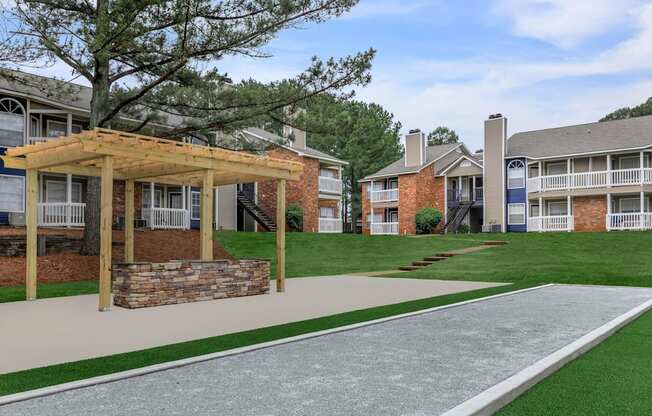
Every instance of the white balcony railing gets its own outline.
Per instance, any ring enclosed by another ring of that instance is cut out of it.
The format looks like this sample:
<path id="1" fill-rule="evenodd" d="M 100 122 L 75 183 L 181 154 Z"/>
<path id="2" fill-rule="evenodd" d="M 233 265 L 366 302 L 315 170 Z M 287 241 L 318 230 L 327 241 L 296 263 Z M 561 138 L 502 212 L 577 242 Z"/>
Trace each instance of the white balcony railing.
<path id="1" fill-rule="evenodd" d="M 642 169 L 629 169 L 575 173 L 569 174 L 542 176 L 528 179 L 528 192 L 540 192 L 573 189 L 583 189 L 598 188 L 612 186 L 620 186 L 646 184 L 652 184 L 652 168 L 646 168 Z"/>
<path id="2" fill-rule="evenodd" d="M 38 222 L 39 226 L 50 227 L 66 227 L 70 226 L 75 227 L 83 227 L 85 224 L 85 209 L 86 205 L 83 203 L 38 203 L 37 207 L 38 215 Z"/>
<path id="3" fill-rule="evenodd" d="M 336 194 L 342 194 L 342 181 L 339 179 L 321 176 L 319 176 L 319 192 L 322 192 Z"/>
<path id="4" fill-rule="evenodd" d="M 399 222 L 379 222 L 377 223 L 375 222 L 371 224 L 370 231 L 372 235 L 397 235 L 399 232 Z"/>
<path id="5" fill-rule="evenodd" d="M 342 219 L 338 218 L 319 218 L 319 233 L 342 233 L 343 229 L 343 224 Z"/>
<path id="6" fill-rule="evenodd" d="M 155 229 L 190 229 L 190 215 L 189 210 L 169 208 L 153 208 L 155 209 L 144 208 L 142 215 L 148 222 L 148 227 Z"/>
<path id="7" fill-rule="evenodd" d="M 573 216 L 564 215 L 562 216 L 554 216 L 532 217 L 528 218 L 528 231 L 533 232 L 554 232 L 573 231 L 574 227 L 574 221 Z"/>
<path id="8" fill-rule="evenodd" d="M 606 219 L 607 223 L 607 230 L 648 230 L 652 229 L 652 213 L 621 213 L 619 214 L 608 214 Z"/>
<path id="9" fill-rule="evenodd" d="M 389 202 L 398 201 L 399 197 L 399 191 L 397 187 L 393 189 L 377 190 L 371 191 L 370 199 L 372 203 L 377 202 Z"/>

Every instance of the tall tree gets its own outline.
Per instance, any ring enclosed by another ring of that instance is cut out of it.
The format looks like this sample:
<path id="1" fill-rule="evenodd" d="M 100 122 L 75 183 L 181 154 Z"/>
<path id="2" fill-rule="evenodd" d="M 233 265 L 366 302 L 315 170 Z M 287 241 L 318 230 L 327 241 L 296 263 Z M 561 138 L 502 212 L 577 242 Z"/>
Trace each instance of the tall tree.
<path id="1" fill-rule="evenodd" d="M 85 78 L 92 87 L 89 127 L 116 126 L 121 115 L 128 115 L 143 120 L 131 130 L 143 130 L 154 120 L 161 119 L 181 121 L 182 127 L 168 131 L 165 135 L 205 134 L 212 130 L 235 129 L 247 119 L 265 114 L 278 118 L 283 118 L 283 108 L 327 91 L 338 91 L 352 85 L 364 85 L 370 81 L 369 69 L 375 51 L 371 50 L 350 57 L 324 60 L 316 58 L 305 72 L 282 84 L 274 84 L 269 93 L 261 95 L 262 88 L 254 81 L 233 85 L 227 75 L 216 69 L 204 72 L 199 69 L 214 66 L 226 56 L 269 58 L 262 49 L 282 30 L 308 23 L 318 23 L 346 12 L 360 0 L 74 0 L 17 0 L 3 14 L 5 29 L 0 40 L 0 61 L 7 65 L 45 65 L 61 61 L 72 68 L 73 76 Z M 99 179 L 89 178 L 86 224 L 82 254 L 97 254 L 99 249 Z"/>
<path id="2" fill-rule="evenodd" d="M 458 143 L 459 141 L 459 137 L 457 133 L 453 130 L 447 127 L 443 126 L 439 126 L 429 133 L 427 138 L 429 146 L 438 145 Z"/>
<path id="3" fill-rule="evenodd" d="M 349 206 L 351 211 L 349 215 L 354 225 L 361 210 L 361 188 L 358 182 L 361 178 L 377 171 L 401 157 L 403 150 L 400 140 L 401 123 L 394 120 L 394 116 L 379 105 L 350 100 L 341 100 L 331 95 L 326 94 L 308 102 L 307 110 L 299 122 L 301 127 L 308 131 L 308 142 L 310 146 L 333 155 L 350 163 L 343 170 L 344 199 L 342 207 L 346 210 Z"/>
<path id="4" fill-rule="evenodd" d="M 599 121 L 603 122 L 607 121 L 624 119 L 643 116 L 652 115 L 652 97 L 645 102 L 637 106 L 633 107 L 627 107 L 621 108 L 607 115 Z"/>

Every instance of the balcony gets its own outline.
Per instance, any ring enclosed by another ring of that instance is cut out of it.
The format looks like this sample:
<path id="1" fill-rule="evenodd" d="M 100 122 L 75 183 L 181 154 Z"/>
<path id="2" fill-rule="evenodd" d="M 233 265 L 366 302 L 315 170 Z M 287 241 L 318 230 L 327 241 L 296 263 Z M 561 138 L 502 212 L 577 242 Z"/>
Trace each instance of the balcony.
<path id="1" fill-rule="evenodd" d="M 447 195 L 447 201 L 449 206 L 455 206 L 464 203 L 473 202 L 478 205 L 483 204 L 483 188 L 479 187 L 481 188 L 476 188 L 471 191 L 467 190 L 463 191 L 449 189 Z"/>
<path id="2" fill-rule="evenodd" d="M 622 231 L 629 230 L 652 230 L 652 213 L 645 212 L 643 213 L 630 213 L 608 214 L 606 219 L 607 223 L 607 230 L 618 230 Z"/>
<path id="3" fill-rule="evenodd" d="M 38 219 L 38 225 L 44 227 L 83 227 L 85 224 L 85 210 L 86 204 L 82 203 L 67 203 L 38 203 L 37 207 Z"/>
<path id="4" fill-rule="evenodd" d="M 343 233 L 343 224 L 342 219 L 338 218 L 319 218 L 319 233 Z"/>
<path id="5" fill-rule="evenodd" d="M 394 189 L 374 190 L 370 192 L 370 199 L 372 203 L 389 202 L 395 202 L 399 200 L 399 188 L 392 188 Z"/>
<path id="6" fill-rule="evenodd" d="M 152 229 L 161 229 L 165 230 L 176 229 L 190 229 L 190 214 L 189 210 L 170 208 L 157 208 L 151 209 L 147 208 L 143 208 L 142 213 L 143 218 L 148 221 L 148 227 Z"/>
<path id="7" fill-rule="evenodd" d="M 566 232 L 573 231 L 574 227 L 574 220 L 572 215 L 562 215 L 560 216 L 553 216 L 531 217 L 528 220 L 528 232 Z"/>
<path id="8" fill-rule="evenodd" d="M 602 188 L 614 186 L 620 186 L 652 184 L 652 168 L 646 168 L 642 169 L 630 169 L 588 172 L 567 174 L 542 176 L 528 179 L 528 192 L 539 192 L 583 189 Z"/>
<path id="9" fill-rule="evenodd" d="M 370 231 L 371 235 L 399 235 L 399 222 L 374 222 L 370 224 Z"/>
<path id="10" fill-rule="evenodd" d="M 341 195 L 342 193 L 342 181 L 339 179 L 322 176 L 319 176 L 319 193 L 325 193 Z"/>

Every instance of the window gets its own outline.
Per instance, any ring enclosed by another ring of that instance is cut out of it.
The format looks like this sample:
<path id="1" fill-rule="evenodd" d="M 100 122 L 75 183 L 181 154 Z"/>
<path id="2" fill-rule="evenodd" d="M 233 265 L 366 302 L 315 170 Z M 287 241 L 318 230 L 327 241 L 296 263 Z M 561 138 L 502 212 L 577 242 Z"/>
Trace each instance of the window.
<path id="1" fill-rule="evenodd" d="M 508 175 L 508 189 L 517 189 L 525 187 L 525 167 L 523 161 L 519 160 L 512 160 L 508 165 L 507 171 Z"/>
<path id="2" fill-rule="evenodd" d="M 619 205 L 620 213 L 636 213 L 640 212 L 640 198 L 621 198 L 619 201 Z"/>
<path id="3" fill-rule="evenodd" d="M 546 166 L 547 175 L 560 175 L 567 174 L 568 165 L 567 162 L 558 162 L 554 163 L 548 163 Z"/>
<path id="4" fill-rule="evenodd" d="M 143 208 L 150 208 L 150 203 L 151 199 L 150 194 L 150 184 L 143 184 Z M 162 205 L 162 193 L 161 189 L 155 189 L 154 194 L 154 207 L 159 209 Z"/>
<path id="5" fill-rule="evenodd" d="M 14 147 L 24 145 L 24 135 L 25 125 L 24 116 L 25 112 L 21 104 L 17 101 L 11 98 L 0 99 L 0 145 L 8 147 Z"/>
<path id="6" fill-rule="evenodd" d="M 201 196 L 200 192 L 196 191 L 192 191 L 191 194 L 191 219 L 195 220 L 199 220 L 200 218 L 200 208 Z"/>
<path id="7" fill-rule="evenodd" d="M 508 225 L 521 225 L 525 224 L 525 204 L 520 203 L 518 204 L 508 204 Z"/>
<path id="8" fill-rule="evenodd" d="M 56 137 L 63 136 L 67 134 L 67 122 L 63 121 L 47 120 L 47 137 Z M 72 133 L 79 133 L 82 129 L 81 125 L 77 124 L 72 124 Z"/>
<path id="9" fill-rule="evenodd" d="M 39 118 L 35 116 L 31 116 L 30 127 L 30 137 L 40 137 L 42 133 L 41 132 L 40 120 Z"/>
<path id="10" fill-rule="evenodd" d="M 459 167 L 465 168 L 467 167 L 471 167 L 471 162 L 467 160 L 463 160 L 459 165 Z"/>
<path id="11" fill-rule="evenodd" d="M 640 166 L 640 156 L 629 156 L 627 157 L 621 157 L 619 160 L 619 169 L 638 169 Z"/>
<path id="12" fill-rule="evenodd" d="M 551 216 L 564 216 L 568 215 L 567 205 L 567 201 L 552 201 L 548 203 L 548 215 Z"/>
<path id="13" fill-rule="evenodd" d="M 66 202 L 66 182 L 59 181 L 55 181 L 48 180 L 46 183 L 46 202 L 51 203 L 62 203 Z"/>
<path id="14" fill-rule="evenodd" d="M 540 209 L 539 205 L 530 205 L 530 217 L 539 217 L 540 215 Z"/>
<path id="15" fill-rule="evenodd" d="M 337 176 L 336 171 L 335 171 L 332 169 L 324 168 L 320 168 L 320 171 L 319 176 L 323 177 L 332 178 L 337 178 Z"/>
<path id="16" fill-rule="evenodd" d="M 320 207 L 320 218 L 336 218 L 335 213 L 335 208 L 331 207 Z"/>
<path id="17" fill-rule="evenodd" d="M 23 176 L 0 175 L 0 211 L 5 212 L 24 212 L 24 202 L 25 196 L 24 192 L 25 188 L 25 180 Z"/>
<path id="18" fill-rule="evenodd" d="M 183 207 L 183 203 L 182 192 L 169 192 L 168 195 L 168 200 L 169 200 L 168 204 L 169 208 L 176 209 L 182 209 Z"/>

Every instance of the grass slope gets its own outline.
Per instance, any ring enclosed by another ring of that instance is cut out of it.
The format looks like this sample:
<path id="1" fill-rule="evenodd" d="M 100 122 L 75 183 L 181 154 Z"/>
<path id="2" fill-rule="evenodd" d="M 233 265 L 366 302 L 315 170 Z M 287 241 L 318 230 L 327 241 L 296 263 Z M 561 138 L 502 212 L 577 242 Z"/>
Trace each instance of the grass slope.
<path id="1" fill-rule="evenodd" d="M 203 339 L 132 352 L 97 358 L 0 375 L 0 395 L 5 395 L 127 370 L 146 366 L 240 347 L 342 326 L 391 316 L 521 289 L 527 286 L 504 286 L 436 297 L 371 308 L 324 317 L 248 331 Z"/>
<path id="2" fill-rule="evenodd" d="M 535 283 L 566 283 L 637 286 L 652 286 L 652 257 L 650 253 L 652 245 L 652 232 L 615 232 L 611 233 L 541 233 L 492 235 L 492 239 L 508 240 L 510 244 L 453 258 L 414 272 L 397 274 L 394 277 L 459 280 L 466 280 Z M 478 239 L 476 235 L 455 238 Z"/>
<path id="3" fill-rule="evenodd" d="M 425 256 L 432 255 L 439 251 L 449 250 L 481 244 L 480 240 L 472 241 L 467 239 L 445 238 L 438 236 L 420 238 L 397 236 L 368 236 L 348 234 L 286 233 L 286 272 L 288 277 L 295 277 L 329 275 L 358 272 L 393 270 L 402 265 L 406 265 Z M 275 233 L 216 232 L 216 238 L 235 258 L 266 258 L 272 260 L 272 274 L 275 269 Z"/>

